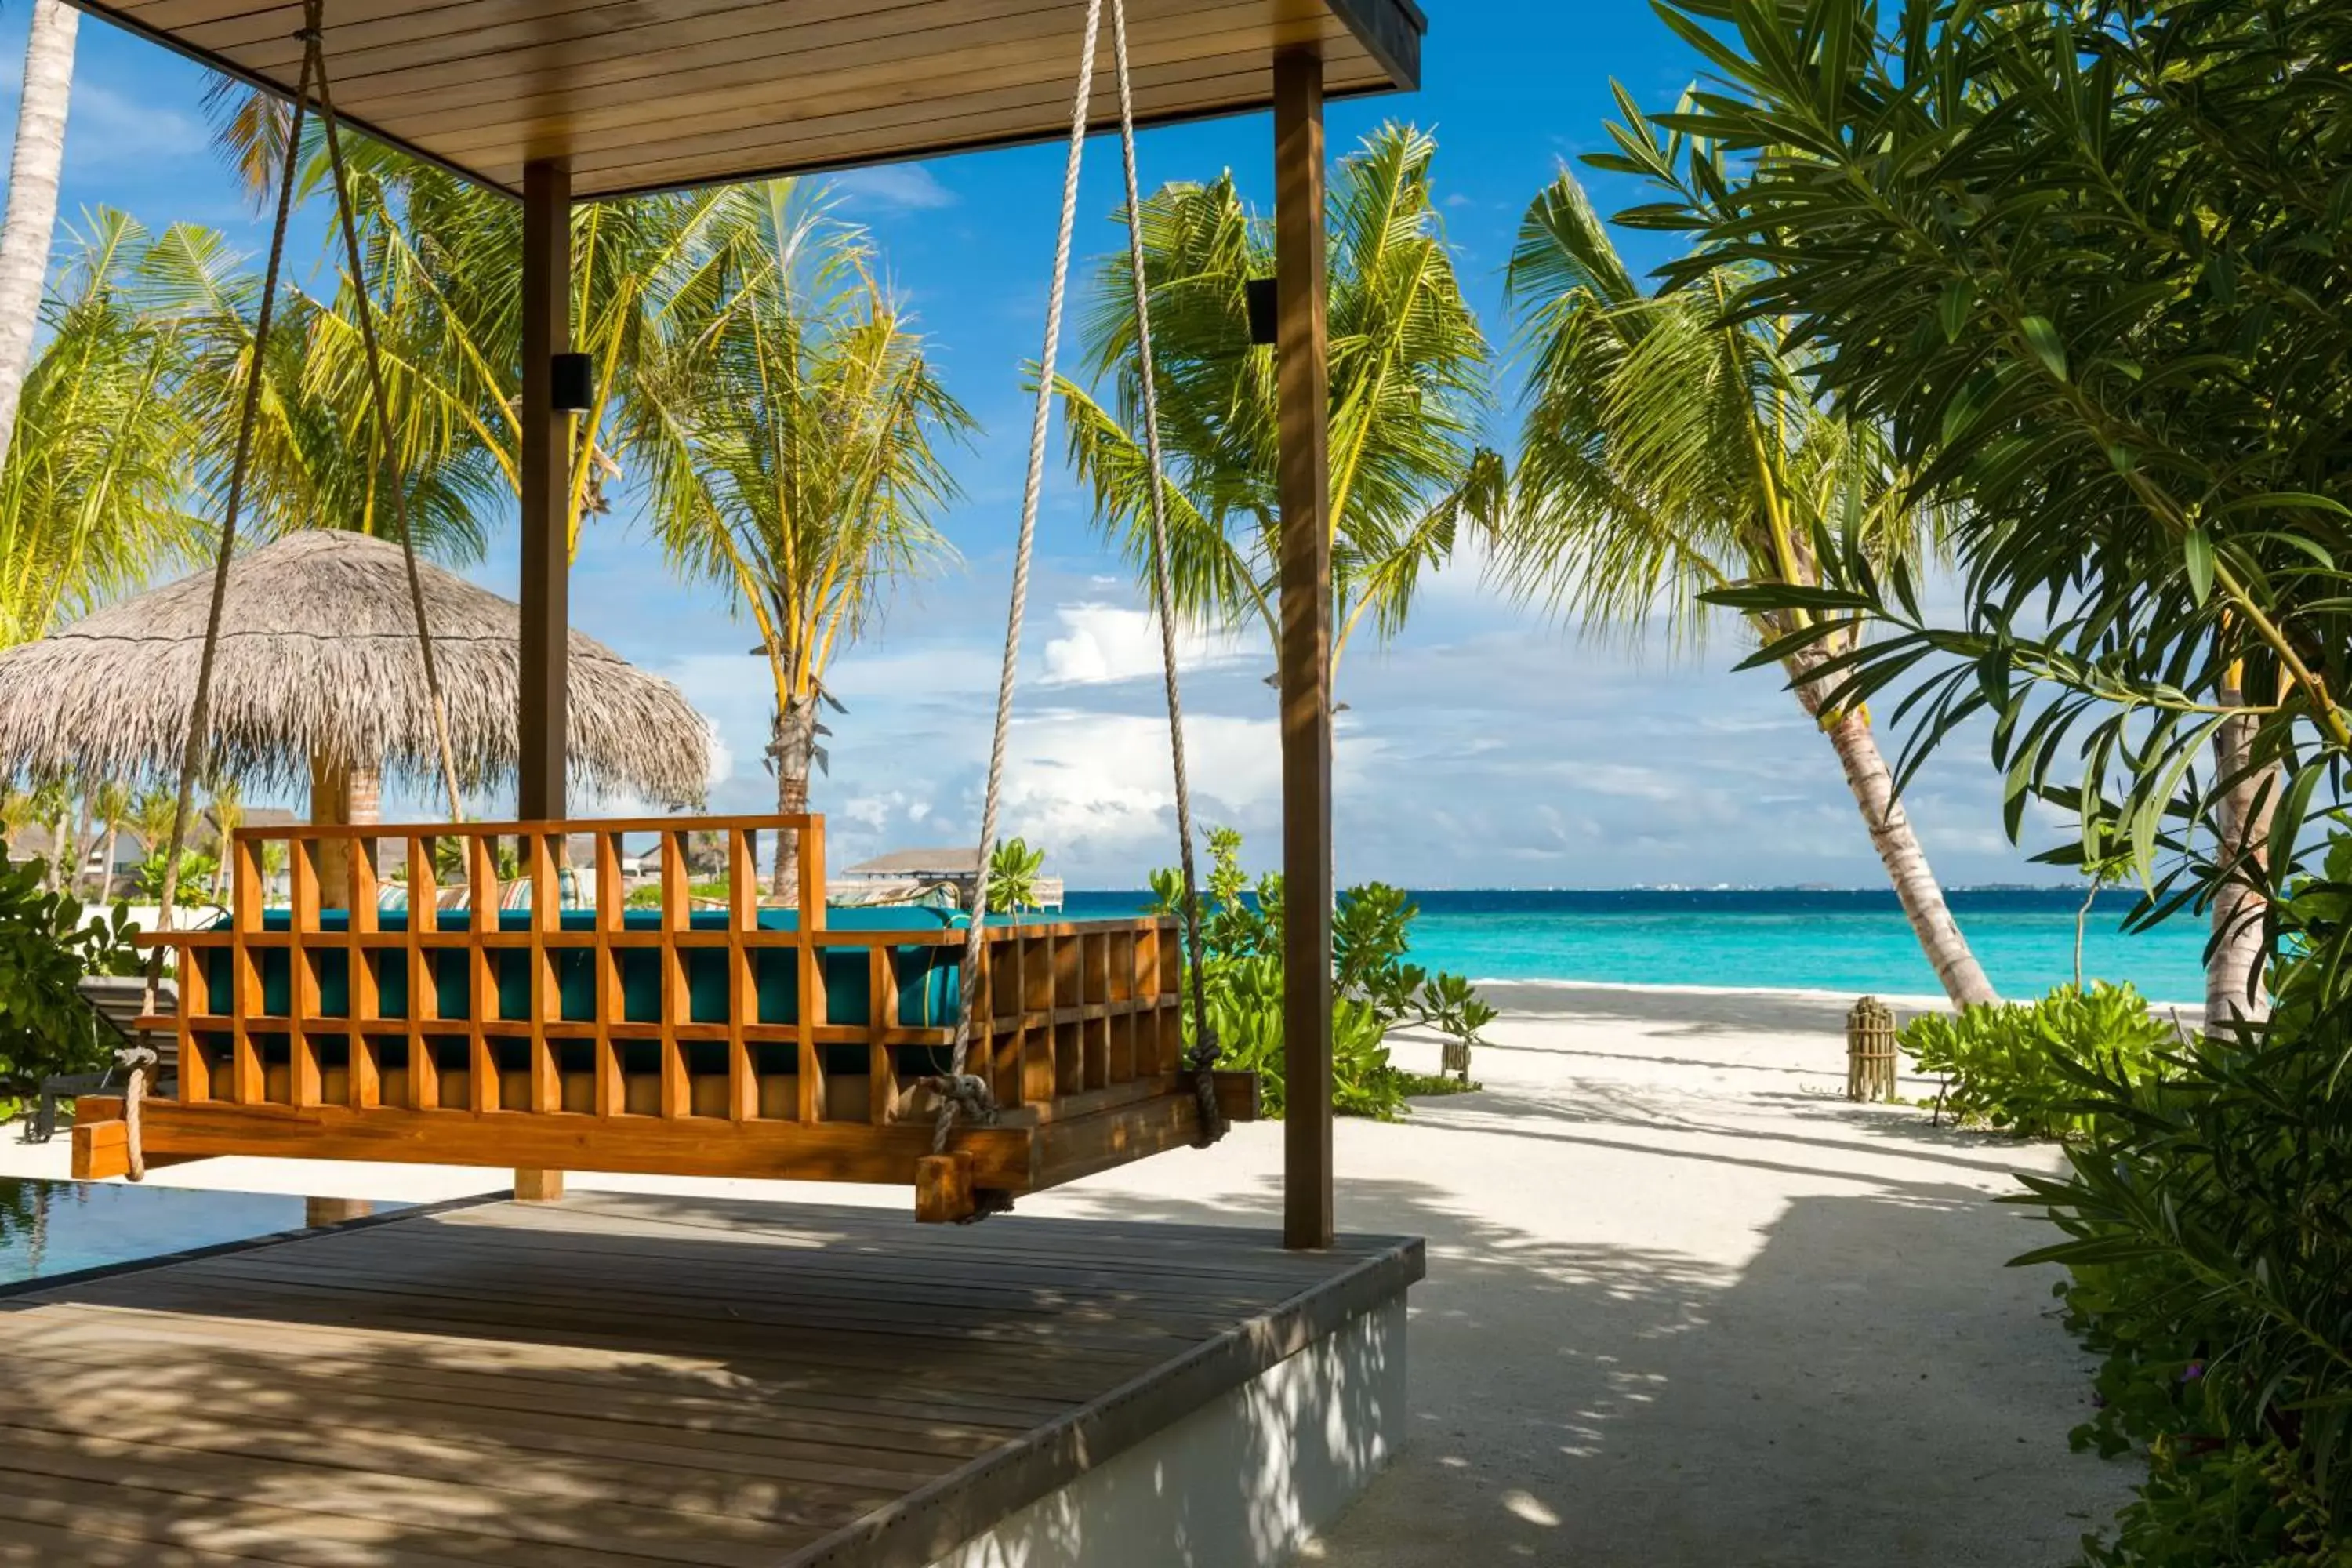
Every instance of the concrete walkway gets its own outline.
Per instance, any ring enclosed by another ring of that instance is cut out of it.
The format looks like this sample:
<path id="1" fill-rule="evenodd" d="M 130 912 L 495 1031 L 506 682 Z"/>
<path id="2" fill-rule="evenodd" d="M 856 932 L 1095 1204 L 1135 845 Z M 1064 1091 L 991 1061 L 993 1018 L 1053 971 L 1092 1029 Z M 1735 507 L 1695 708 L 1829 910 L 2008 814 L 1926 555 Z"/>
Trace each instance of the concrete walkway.
<path id="1" fill-rule="evenodd" d="M 1426 1235 L 1431 1275 L 1412 1300 L 1412 1447 L 1307 1559 L 1361 1568 L 1475 1568 L 1517 1563 L 1615 1568 L 1883 1568 L 1895 1564 L 2058 1568 L 2125 1498 L 2133 1468 L 2067 1453 L 2066 1433 L 2088 1410 L 2088 1365 L 2056 1321 L 2052 1270 L 2003 1268 L 2050 1233 L 2023 1211 L 1992 1205 L 2016 1167 L 2054 1168 L 2054 1151 L 1929 1128 L 1921 1113 L 1845 1104 L 1839 1004 L 1757 996 L 1515 985 L 1489 989 L 1506 1015 L 1476 1064 L 1484 1092 L 1423 1103 L 1405 1124 L 1339 1123 L 1342 1227 Z M 1175 1153 L 1024 1203 L 1026 1212 L 1266 1225 L 1279 1216 L 1280 1125 L 1258 1124 L 1208 1154 Z M 157 1173 L 157 1183 L 355 1196 L 430 1198 L 484 1189 L 488 1172 L 218 1160 Z M 898 1191 L 575 1176 L 574 1185 L 905 1204 Z M 0 1141 L 0 1174 L 61 1174 L 63 1153 Z M 1399 1058 L 1433 1068 L 1435 1047 L 1412 1041 Z"/>

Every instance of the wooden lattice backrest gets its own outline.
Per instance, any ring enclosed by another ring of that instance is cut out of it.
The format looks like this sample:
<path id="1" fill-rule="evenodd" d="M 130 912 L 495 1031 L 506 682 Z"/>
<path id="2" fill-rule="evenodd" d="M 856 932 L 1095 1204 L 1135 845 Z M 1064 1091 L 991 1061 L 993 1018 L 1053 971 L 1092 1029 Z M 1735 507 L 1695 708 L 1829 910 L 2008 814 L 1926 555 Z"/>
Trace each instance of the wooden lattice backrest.
<path id="1" fill-rule="evenodd" d="M 909 1086 L 942 1067 L 953 1024 L 951 975 L 964 935 L 950 923 L 880 925 L 858 910 L 827 918 L 823 818 L 768 816 L 533 823 L 244 828 L 232 836 L 232 913 L 224 927 L 150 938 L 180 950 L 180 1010 L 167 1020 L 182 1042 L 181 1098 L 215 1103 L 879 1123 L 912 1115 Z M 973 1069 L 989 1074 L 1004 1106 L 1041 1114 L 1172 1083 L 1181 1054 L 1172 921 L 1134 919 L 992 925 L 975 996 Z M 763 834 L 795 847 L 794 896 L 782 908 L 761 903 L 757 858 Z M 654 908 L 631 911 L 624 881 L 625 837 L 647 836 L 656 842 Z M 703 834 L 718 837 L 726 868 L 724 903 L 695 908 L 690 849 Z M 566 904 L 566 849 L 577 838 L 589 844 L 590 892 Z M 288 846 L 284 906 L 266 897 L 266 846 Z M 394 897 L 379 868 L 385 843 L 404 846 L 405 900 Z M 457 861 L 454 876 L 436 871 L 437 851 Z"/>

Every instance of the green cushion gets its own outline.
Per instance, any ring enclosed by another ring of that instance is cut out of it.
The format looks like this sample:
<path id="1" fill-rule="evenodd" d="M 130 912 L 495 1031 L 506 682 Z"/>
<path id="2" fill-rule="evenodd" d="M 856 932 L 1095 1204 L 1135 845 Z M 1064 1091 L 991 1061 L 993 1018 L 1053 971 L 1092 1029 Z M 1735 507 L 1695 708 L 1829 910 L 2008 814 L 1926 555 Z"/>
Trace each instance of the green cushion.
<path id="1" fill-rule="evenodd" d="M 899 1022 L 909 1027 L 952 1027 L 958 1005 L 959 946 L 908 945 L 896 948 Z M 822 949 L 828 1022 L 858 1026 L 868 1022 L 869 950 L 859 946 Z M 759 1023 L 789 1024 L 798 1021 L 800 997 L 793 950 L 764 948 L 752 954 Z M 687 950 L 689 1022 L 725 1023 L 730 1018 L 724 948 Z M 901 907 L 827 910 L 827 928 L 844 931 L 931 931 L 964 928 L 966 917 L 950 911 Z M 657 952 L 637 948 L 619 952 L 624 1022 L 658 1023 L 662 1015 Z M 471 1016 L 466 952 L 451 949 L 426 953 L 443 1020 Z M 583 1022 L 594 1019 L 593 955 L 583 949 L 558 957 L 562 1017 Z M 520 1021 L 530 1017 L 529 952 L 506 949 L 492 953 L 498 994 L 497 1018 Z M 386 1019 L 409 1016 L 410 979 L 406 953 L 392 951 L 378 959 L 379 1011 Z M 283 1016 L 290 1005 L 288 952 L 281 949 L 258 949 L 263 1013 Z M 320 957 L 320 1016 L 349 1016 L 348 954 L 330 950 Z M 224 1011 L 229 979 L 229 953 L 216 950 L 206 955 L 208 987 Z M 796 929 L 797 910 L 761 910 L 759 927 L 772 931 Z M 624 912 L 627 930 L 659 930 L 659 910 L 634 910 Z M 593 910 L 565 910 L 561 920 L 565 931 L 593 931 Z M 693 913 L 693 930 L 724 931 L 729 921 L 725 910 Z M 530 930 L 530 910 L 500 910 L 500 931 Z M 440 931 L 470 930 L 471 915 L 464 910 L 439 911 Z M 349 929 L 345 910 L 322 910 L 319 928 L 334 933 Z M 381 931 L 405 931 L 406 911 L 391 910 L 378 917 Z M 265 931 L 288 931 L 290 912 L 265 910 Z M 992 915 L 990 924 L 1010 923 Z"/>

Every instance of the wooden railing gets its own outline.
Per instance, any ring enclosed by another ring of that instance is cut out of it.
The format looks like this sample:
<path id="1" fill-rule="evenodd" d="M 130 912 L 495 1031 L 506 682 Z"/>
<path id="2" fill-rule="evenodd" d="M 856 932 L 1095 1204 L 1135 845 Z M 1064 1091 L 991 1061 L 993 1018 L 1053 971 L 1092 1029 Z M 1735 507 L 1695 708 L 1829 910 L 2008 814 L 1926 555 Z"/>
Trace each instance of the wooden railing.
<path id="1" fill-rule="evenodd" d="M 951 976 L 965 939 L 961 929 L 827 924 L 823 818 L 765 816 L 483 824 L 239 828 L 231 837 L 232 913 L 222 927 L 144 938 L 177 950 L 179 1011 L 148 1024 L 178 1033 L 182 1105 L 496 1113 L 623 1121 L 887 1124 L 929 1119 L 921 1081 L 944 1068 L 953 1032 Z M 1140 919 L 992 925 L 985 934 L 969 1069 L 989 1077 L 1010 1125 L 1034 1125 L 1177 1091 L 1181 1047 L 1173 922 Z M 790 836 L 797 849 L 796 908 L 761 905 L 757 859 L 761 836 Z M 695 910 L 688 850 L 704 834 L 722 838 L 728 892 L 723 910 Z M 658 840 L 658 903 L 631 910 L 622 876 L 625 836 Z M 587 840 L 593 889 L 566 907 L 568 847 Z M 282 909 L 267 908 L 264 868 L 271 844 L 285 846 L 289 895 Z M 863 995 L 864 1017 L 829 1016 L 828 972 L 835 990 Z M 390 844 L 404 847 L 404 872 L 394 879 L 379 870 Z M 923 1016 L 902 1016 L 910 984 Z"/>

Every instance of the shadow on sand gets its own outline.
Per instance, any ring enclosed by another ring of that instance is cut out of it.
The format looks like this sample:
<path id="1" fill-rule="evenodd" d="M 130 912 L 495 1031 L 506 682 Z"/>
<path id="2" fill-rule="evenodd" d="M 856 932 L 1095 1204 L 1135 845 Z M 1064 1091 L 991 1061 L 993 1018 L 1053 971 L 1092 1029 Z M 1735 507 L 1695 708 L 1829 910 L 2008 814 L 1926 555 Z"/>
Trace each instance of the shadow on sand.
<path id="1" fill-rule="evenodd" d="M 1525 1562 L 1588 1568 L 1878 1568 L 1897 1564 L 2036 1568 L 2073 1562 L 2078 1540 L 2119 1500 L 2127 1471 L 2065 1452 L 2064 1433 L 2087 1412 L 2085 1367 L 2049 1313 L 2043 1277 L 2003 1276 L 2004 1260 L 2037 1240 L 2031 1223 L 1970 1186 L 1886 1182 L 1872 1195 L 1801 1197 L 1789 1204 L 1744 1268 L 1718 1269 L 1664 1248 L 1566 1246 L 1484 1221 L 1416 1184 L 1359 1180 L 1345 1190 L 1342 1207 L 1428 1237 L 1431 1279 L 1414 1292 L 1411 1342 L 1412 1430 L 1408 1454 L 1310 1557 L 1360 1568 Z M 1181 1221 L 1208 1217 L 1208 1206 L 1119 1198 L 1122 1218 Z M 1488 1353 L 1495 1344 L 1542 1347 L 1539 1362 Z M 1249 1203 L 1252 1215 L 1275 1215 L 1279 1195 L 1266 1190 Z"/>

